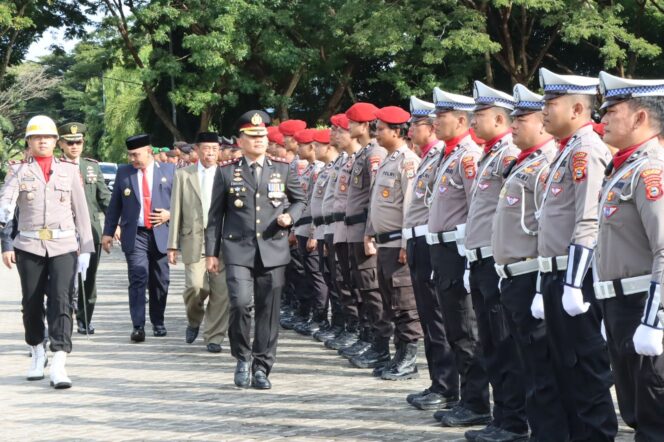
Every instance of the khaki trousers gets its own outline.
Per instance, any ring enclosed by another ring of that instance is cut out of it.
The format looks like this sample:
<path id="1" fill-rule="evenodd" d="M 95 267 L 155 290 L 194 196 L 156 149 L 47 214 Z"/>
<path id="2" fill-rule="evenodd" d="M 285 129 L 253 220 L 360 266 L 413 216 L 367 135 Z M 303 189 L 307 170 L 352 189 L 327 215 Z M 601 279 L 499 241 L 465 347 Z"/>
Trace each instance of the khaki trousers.
<path id="1" fill-rule="evenodd" d="M 185 288 L 183 296 L 189 326 L 198 327 L 204 322 L 203 335 L 205 343 L 221 344 L 226 336 L 229 324 L 229 300 L 224 263 L 219 259 L 220 272 L 216 274 L 211 274 L 206 271 L 206 263 L 204 258 L 195 263 L 185 264 Z M 204 305 L 207 298 L 207 306 Z"/>

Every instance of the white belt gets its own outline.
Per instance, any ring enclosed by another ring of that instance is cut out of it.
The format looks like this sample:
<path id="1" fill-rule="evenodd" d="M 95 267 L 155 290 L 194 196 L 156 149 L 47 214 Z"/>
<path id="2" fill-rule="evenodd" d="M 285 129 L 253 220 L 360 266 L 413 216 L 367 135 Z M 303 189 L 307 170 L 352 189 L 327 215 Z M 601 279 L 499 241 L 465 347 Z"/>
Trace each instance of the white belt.
<path id="1" fill-rule="evenodd" d="M 650 287 L 650 283 L 652 279 L 652 274 L 645 275 L 636 277 L 626 278 L 615 281 L 615 283 L 620 284 L 624 295 L 631 295 L 633 294 L 647 292 Z M 595 298 L 599 300 L 612 298 L 617 296 L 615 288 L 614 281 L 602 281 L 594 283 Z"/>
<path id="2" fill-rule="evenodd" d="M 424 236 L 429 233 L 427 224 L 409 228 L 404 228 L 402 231 L 402 235 L 405 240 L 408 240 L 414 237 L 416 238 Z"/>
<path id="3" fill-rule="evenodd" d="M 539 267 L 538 259 L 528 259 L 528 260 L 517 262 L 505 265 L 494 264 L 498 275 L 502 278 L 509 278 L 538 271 Z"/>
<path id="4" fill-rule="evenodd" d="M 48 229 L 42 229 L 35 231 L 20 231 L 20 235 L 27 238 L 45 240 L 65 238 L 71 237 L 75 236 L 75 230 Z"/>
<path id="5" fill-rule="evenodd" d="M 455 231 L 448 231 L 450 232 L 434 233 L 427 233 L 426 238 L 427 244 L 432 245 L 441 243 L 440 236 L 442 236 L 442 242 L 446 243 L 449 242 L 455 242 L 456 238 Z"/>
<path id="6" fill-rule="evenodd" d="M 470 250 L 466 249 L 466 257 L 469 262 L 473 262 L 478 261 L 481 257 L 482 259 L 494 256 L 492 253 L 492 248 L 489 246 L 479 248 Z M 477 253 L 479 249 L 479 254 Z"/>
<path id="7" fill-rule="evenodd" d="M 539 265 L 539 271 L 542 273 L 549 273 L 553 271 L 553 260 L 556 259 L 556 267 L 558 271 L 562 271 L 567 269 L 567 265 L 568 255 L 552 257 L 539 257 L 537 258 Z"/>

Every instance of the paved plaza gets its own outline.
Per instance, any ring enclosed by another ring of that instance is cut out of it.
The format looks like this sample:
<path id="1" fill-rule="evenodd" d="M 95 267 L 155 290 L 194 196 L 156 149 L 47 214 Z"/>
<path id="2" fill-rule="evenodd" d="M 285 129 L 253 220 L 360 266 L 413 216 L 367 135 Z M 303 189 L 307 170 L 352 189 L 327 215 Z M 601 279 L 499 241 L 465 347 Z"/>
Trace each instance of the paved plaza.
<path id="1" fill-rule="evenodd" d="M 405 404 L 405 395 L 428 386 L 424 357 L 420 354 L 420 379 L 400 382 L 381 381 L 371 377 L 369 370 L 356 369 L 319 343 L 290 331 L 281 331 L 276 365 L 271 376 L 273 389 L 268 391 L 242 390 L 233 385 L 234 361 L 225 342 L 223 353 L 215 355 L 206 352 L 201 337 L 192 346 L 184 343 L 185 319 L 181 295 L 184 277 L 182 264 L 172 268 L 169 300 L 166 314 L 167 338 L 153 338 L 148 323 L 146 343 L 132 344 L 129 340 L 131 326 L 128 309 L 126 266 L 117 244 L 112 255 L 103 255 L 98 277 L 99 293 L 94 322 L 98 332 L 89 338 L 75 334 L 73 351 L 68 360 L 68 372 L 73 382 L 73 389 L 56 391 L 49 387 L 47 370 L 44 381 L 29 382 L 24 379 L 29 363 L 28 348 L 23 339 L 20 311 L 20 286 L 17 271 L 0 270 L 0 409 L 3 424 L 1 440 L 45 440 L 158 440 L 163 441 L 190 440 L 306 440 L 417 441 L 430 440 L 463 441 L 463 430 L 442 428 L 431 417 L 432 412 L 419 411 Z M 631 431 L 622 425 L 618 441 L 632 440 Z"/>

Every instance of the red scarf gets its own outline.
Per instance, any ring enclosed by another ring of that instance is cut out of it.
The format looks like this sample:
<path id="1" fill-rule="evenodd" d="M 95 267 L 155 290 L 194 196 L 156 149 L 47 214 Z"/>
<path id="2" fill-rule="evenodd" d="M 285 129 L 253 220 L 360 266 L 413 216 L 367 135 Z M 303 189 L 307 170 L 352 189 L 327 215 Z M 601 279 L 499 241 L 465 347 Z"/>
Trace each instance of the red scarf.
<path id="1" fill-rule="evenodd" d="M 539 144 L 525 150 L 520 153 L 517 158 L 517 164 L 519 164 L 524 160 L 531 154 L 552 140 L 550 138 L 545 141 Z"/>
<path id="2" fill-rule="evenodd" d="M 613 164 L 614 170 L 619 169 L 622 164 L 639 148 L 643 145 L 651 140 L 657 136 L 654 136 L 644 141 L 628 147 L 619 151 L 614 155 L 613 160 Z"/>
<path id="3" fill-rule="evenodd" d="M 48 156 L 50 157 L 34 157 L 41 169 L 44 175 L 45 180 L 48 184 L 50 178 L 51 172 L 52 160 L 52 156 Z"/>
<path id="4" fill-rule="evenodd" d="M 581 128 L 589 126 L 595 124 L 592 122 L 588 122 L 582 126 L 569 136 L 558 140 L 559 150 L 563 150 L 569 141 Z"/>
<path id="5" fill-rule="evenodd" d="M 490 151 L 495 145 L 497 143 L 506 135 L 511 133 L 511 130 L 509 130 L 504 133 L 487 141 L 486 142 L 484 146 L 484 154 L 488 154 Z"/>
<path id="6" fill-rule="evenodd" d="M 460 142 L 462 139 L 469 135 L 469 131 L 467 131 L 462 134 L 449 140 L 445 141 L 444 140 L 445 144 L 444 156 L 447 157 L 452 151 Z"/>
<path id="7" fill-rule="evenodd" d="M 438 141 L 436 140 L 429 143 L 423 147 L 421 149 L 421 158 L 427 157 L 426 156 L 431 149 Z"/>

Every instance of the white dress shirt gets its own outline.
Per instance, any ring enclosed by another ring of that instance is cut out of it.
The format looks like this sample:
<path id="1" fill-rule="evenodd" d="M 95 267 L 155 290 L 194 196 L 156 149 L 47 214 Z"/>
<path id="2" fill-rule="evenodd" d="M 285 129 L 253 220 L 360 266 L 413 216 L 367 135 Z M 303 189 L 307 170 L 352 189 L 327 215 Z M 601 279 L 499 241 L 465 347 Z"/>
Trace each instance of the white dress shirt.
<path id="1" fill-rule="evenodd" d="M 199 160 L 197 168 L 199 183 L 201 194 L 204 228 L 207 227 L 208 215 L 211 203 L 211 197 L 215 173 L 217 168 L 216 165 L 206 168 L 205 168 Z"/>

